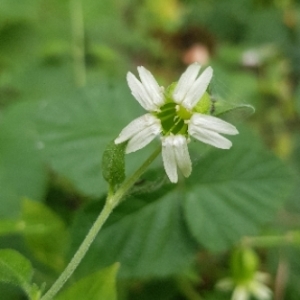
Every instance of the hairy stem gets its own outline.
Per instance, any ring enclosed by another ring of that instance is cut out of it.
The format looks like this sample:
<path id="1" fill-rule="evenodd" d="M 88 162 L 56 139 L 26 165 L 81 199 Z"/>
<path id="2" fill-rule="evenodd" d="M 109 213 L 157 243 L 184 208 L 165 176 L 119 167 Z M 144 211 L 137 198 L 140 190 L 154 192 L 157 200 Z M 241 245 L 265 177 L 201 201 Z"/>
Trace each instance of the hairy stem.
<path id="1" fill-rule="evenodd" d="M 118 189 L 115 194 L 108 196 L 105 204 L 100 214 L 90 229 L 88 233 L 82 243 L 73 257 L 69 263 L 66 268 L 52 286 L 47 292 L 40 300 L 50 300 L 56 295 L 73 273 L 84 257 L 88 250 L 90 246 L 99 232 L 105 222 L 115 207 L 119 204 L 123 197 L 133 185 L 146 170 L 149 165 L 153 162 L 160 152 L 162 148 L 158 148 L 153 152 L 133 175 L 125 180 L 123 184 Z"/>

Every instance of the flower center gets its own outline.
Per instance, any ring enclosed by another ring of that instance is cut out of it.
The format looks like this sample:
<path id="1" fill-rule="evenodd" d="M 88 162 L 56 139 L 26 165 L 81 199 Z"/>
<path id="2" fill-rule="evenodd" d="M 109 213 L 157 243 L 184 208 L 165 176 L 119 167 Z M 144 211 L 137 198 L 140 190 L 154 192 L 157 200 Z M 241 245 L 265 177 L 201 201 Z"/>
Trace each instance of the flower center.
<path id="1" fill-rule="evenodd" d="M 163 130 L 163 135 L 176 134 L 181 134 L 186 135 L 187 133 L 187 129 L 188 127 L 185 121 L 190 119 L 192 115 L 192 114 L 188 111 L 182 106 L 176 103 L 172 102 L 170 103 L 165 104 L 161 107 L 160 108 L 160 112 L 155 114 L 159 119 L 160 119 Z"/>

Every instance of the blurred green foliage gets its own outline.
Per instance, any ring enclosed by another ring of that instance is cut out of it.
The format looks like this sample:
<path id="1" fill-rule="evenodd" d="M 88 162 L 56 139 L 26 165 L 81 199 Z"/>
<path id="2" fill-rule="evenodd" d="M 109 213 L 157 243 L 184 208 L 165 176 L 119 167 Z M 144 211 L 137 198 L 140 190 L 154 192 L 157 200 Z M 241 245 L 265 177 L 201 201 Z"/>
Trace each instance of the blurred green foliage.
<path id="1" fill-rule="evenodd" d="M 239 128 L 240 134 L 233 139 L 233 148 L 229 151 L 213 150 L 199 143 L 192 143 L 193 176 L 175 186 L 167 182 L 160 158 L 134 187 L 125 201 L 112 215 L 80 266 L 58 299 L 95 299 L 116 299 L 115 277 L 118 267 L 114 262 L 120 262 L 117 282 L 119 299 L 228 299 L 229 295 L 215 289 L 215 284 L 229 273 L 229 252 L 249 235 L 285 235 L 291 230 L 300 231 L 300 133 L 300 0 L 294 0 L 167 0 L 163 1 L 113 0 L 0 0 L 0 248 L 13 250 L 0 250 L 1 300 L 24 299 L 25 294 L 35 298 L 45 282 L 47 290 L 58 276 L 83 239 L 102 207 L 107 186 L 101 174 L 101 157 L 107 145 L 127 123 L 141 114 L 142 110 L 131 95 L 125 79 L 127 71 L 136 72 L 136 65 L 144 65 L 155 75 L 161 86 L 176 81 L 186 65 L 195 58 L 214 67 L 214 79 L 209 89 L 213 96 L 232 105 L 253 104 L 257 112 L 247 120 L 243 113 L 231 116 L 231 121 Z M 257 249 L 264 270 L 272 275 L 271 287 L 278 299 L 299 300 L 300 254 L 299 242 L 293 245 L 270 248 L 262 246 Z M 151 151 L 155 144 L 126 157 L 126 173 L 130 174 Z M 21 289 L 11 286 L 7 282 L 19 285 Z"/>

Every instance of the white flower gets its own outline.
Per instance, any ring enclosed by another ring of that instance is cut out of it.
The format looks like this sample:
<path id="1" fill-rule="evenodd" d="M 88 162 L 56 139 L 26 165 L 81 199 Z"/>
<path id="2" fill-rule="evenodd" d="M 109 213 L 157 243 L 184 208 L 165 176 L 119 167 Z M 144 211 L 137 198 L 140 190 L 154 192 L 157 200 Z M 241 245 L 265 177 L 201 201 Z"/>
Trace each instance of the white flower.
<path id="1" fill-rule="evenodd" d="M 255 273 L 252 279 L 242 282 L 236 282 L 231 278 L 226 278 L 220 281 L 217 285 L 218 288 L 222 290 L 234 290 L 232 295 L 231 300 L 249 300 L 252 296 L 259 300 L 270 300 L 272 296 L 272 292 L 270 288 L 266 285 L 269 280 L 269 275 L 265 273 L 259 272 L 255 272 Z"/>
<path id="2" fill-rule="evenodd" d="M 177 169 L 179 169 L 186 178 L 191 174 L 192 166 L 188 151 L 187 144 L 191 137 L 218 148 L 225 149 L 229 149 L 232 145 L 231 141 L 223 137 L 220 133 L 232 135 L 238 134 L 237 129 L 232 125 L 218 118 L 200 112 L 195 108 L 206 91 L 212 77 L 213 71 L 211 67 L 206 68 L 198 78 L 200 67 L 199 63 L 194 63 L 187 68 L 180 78 L 174 90 L 168 94 L 165 93 L 163 88 L 159 86 L 155 79 L 149 71 L 143 67 L 137 67 L 141 82 L 132 73 L 128 72 L 127 77 L 128 84 L 131 90 L 132 94 L 140 104 L 148 113 L 134 120 L 126 126 L 115 140 L 115 144 L 119 144 L 128 141 L 126 153 L 134 152 L 144 147 L 152 141 L 156 136 L 161 135 L 162 143 L 162 154 L 164 166 L 167 174 L 171 182 L 176 183 L 178 179 Z"/>

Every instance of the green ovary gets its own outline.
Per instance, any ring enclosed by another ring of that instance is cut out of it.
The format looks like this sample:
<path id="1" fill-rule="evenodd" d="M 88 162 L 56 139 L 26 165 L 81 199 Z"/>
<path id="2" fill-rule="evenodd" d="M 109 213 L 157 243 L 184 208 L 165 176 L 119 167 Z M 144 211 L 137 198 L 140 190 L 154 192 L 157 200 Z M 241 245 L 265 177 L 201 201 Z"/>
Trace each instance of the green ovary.
<path id="1" fill-rule="evenodd" d="M 192 115 L 191 113 L 187 111 L 184 107 L 173 102 L 165 104 L 161 107 L 160 108 L 160 112 L 154 115 L 160 119 L 163 130 L 163 135 L 175 134 L 179 134 L 186 135 L 187 133 L 187 125 L 184 120 L 189 120 Z"/>
<path id="2" fill-rule="evenodd" d="M 177 105 L 178 108 L 177 115 L 184 120 L 189 120 L 191 118 L 192 114 L 182 106 L 181 105 Z"/>

